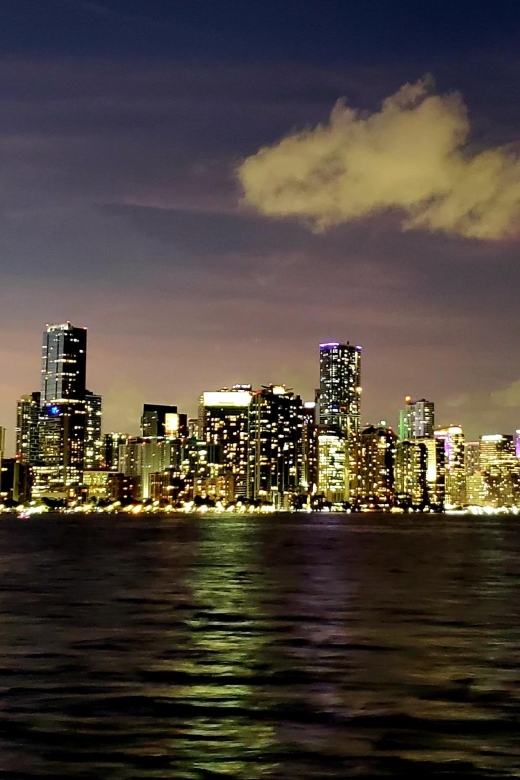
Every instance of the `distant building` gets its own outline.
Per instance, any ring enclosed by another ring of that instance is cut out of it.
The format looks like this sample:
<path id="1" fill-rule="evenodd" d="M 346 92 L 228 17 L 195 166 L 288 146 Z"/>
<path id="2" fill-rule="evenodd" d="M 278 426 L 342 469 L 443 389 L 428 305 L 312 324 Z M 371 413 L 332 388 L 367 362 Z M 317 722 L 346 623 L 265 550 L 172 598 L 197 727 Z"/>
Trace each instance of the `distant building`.
<path id="1" fill-rule="evenodd" d="M 284 386 L 269 385 L 254 393 L 249 408 L 249 431 L 248 494 L 250 498 L 264 500 L 273 504 L 279 509 L 289 509 L 293 498 L 300 492 L 302 465 L 302 450 L 301 445 L 303 410 L 302 399 Z"/>
<path id="2" fill-rule="evenodd" d="M 318 430 L 318 481 L 317 494 L 324 497 L 324 500 L 333 504 L 348 502 L 349 496 L 348 471 L 347 439 L 341 430 L 336 427 L 320 426 Z"/>
<path id="3" fill-rule="evenodd" d="M 434 408 L 434 403 L 425 399 L 413 401 L 410 396 L 406 396 L 406 408 L 399 412 L 399 429 L 398 427 L 399 439 L 402 441 L 406 440 L 413 441 L 429 438 L 433 438 L 435 417 Z"/>
<path id="4" fill-rule="evenodd" d="M 20 504 L 24 504 L 30 501 L 31 493 L 31 474 L 29 464 L 24 462 L 17 458 L 3 458 L 0 464 L 0 504 L 7 500 Z"/>
<path id="5" fill-rule="evenodd" d="M 84 457 L 86 414 L 85 402 L 86 380 L 87 332 L 85 328 L 74 327 L 68 322 L 60 325 L 48 325 L 43 335 L 42 359 L 41 408 L 39 428 L 39 444 L 42 464 L 48 475 L 48 489 L 65 497 L 75 495 L 81 485 L 84 466 Z"/>
<path id="6" fill-rule="evenodd" d="M 516 456 L 514 439 L 513 435 L 498 434 L 482 435 L 479 440 L 479 461 L 480 473 L 484 484 L 485 496 L 485 504 L 494 507 L 507 507 L 518 506 L 520 502 L 520 465 Z"/>
<path id="7" fill-rule="evenodd" d="M 2 460 L 5 456 L 5 446 L 6 434 L 6 430 L 4 427 L 0 426 L 0 466 L 1 468 Z"/>
<path id="8" fill-rule="evenodd" d="M 320 378 L 319 401 L 319 421 L 321 426 L 331 426 L 339 428 L 347 438 L 358 435 L 360 422 L 361 382 L 361 347 L 337 342 L 320 343 Z"/>
<path id="9" fill-rule="evenodd" d="M 236 385 L 231 390 L 225 389 L 215 392 L 206 392 L 201 396 L 199 408 L 199 426 L 203 442 L 214 447 L 219 463 L 221 473 L 229 472 L 233 475 L 235 487 L 235 497 L 244 498 L 248 496 L 249 450 L 249 416 L 253 395 L 250 385 Z"/>
<path id="10" fill-rule="evenodd" d="M 394 462 L 397 437 L 390 427 L 383 424 L 377 426 L 368 425 L 360 432 L 358 450 L 358 479 L 357 500 L 362 504 L 373 505 L 382 508 L 391 508 L 394 503 Z"/>
<path id="11" fill-rule="evenodd" d="M 113 432 L 105 434 L 104 440 L 103 456 L 103 467 L 111 471 L 116 472 L 119 470 L 119 447 L 127 442 L 130 436 L 127 434 Z"/>
<path id="12" fill-rule="evenodd" d="M 177 406 L 168 405 L 144 404 L 141 422 L 141 436 L 144 438 L 176 438 L 187 435 L 187 416 L 178 413 Z"/>
<path id="13" fill-rule="evenodd" d="M 398 505 L 404 507 L 413 507 L 421 509 L 428 505 L 427 464 L 427 448 L 425 443 L 406 440 L 397 442 L 395 454 L 394 475 L 395 500 Z"/>
<path id="14" fill-rule="evenodd" d="M 443 442 L 445 463 L 445 504 L 447 508 L 464 506 L 466 502 L 466 480 L 465 457 L 465 437 L 461 427 L 451 425 L 446 428 L 436 430 L 433 435 L 437 440 Z"/>
<path id="15" fill-rule="evenodd" d="M 85 422 L 85 447 L 84 464 L 86 470 L 96 470 L 101 468 L 104 459 L 102 433 L 102 397 L 87 390 L 85 396 L 86 421 Z"/>
<path id="16" fill-rule="evenodd" d="M 41 392 L 33 392 L 32 394 L 24 396 L 18 400 L 17 405 L 16 436 L 16 454 L 19 459 L 26 463 L 33 465 L 39 462 L 40 457 L 39 434 L 39 423 L 41 403 Z"/>

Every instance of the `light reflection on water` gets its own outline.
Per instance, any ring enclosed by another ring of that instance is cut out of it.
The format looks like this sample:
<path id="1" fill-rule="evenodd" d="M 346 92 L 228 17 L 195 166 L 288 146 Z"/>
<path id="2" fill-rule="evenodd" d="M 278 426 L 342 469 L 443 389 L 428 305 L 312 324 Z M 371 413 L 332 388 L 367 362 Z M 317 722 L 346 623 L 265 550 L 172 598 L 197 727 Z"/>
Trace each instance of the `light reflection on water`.
<path id="1" fill-rule="evenodd" d="M 128 780 L 155 778 L 235 778 L 242 780 L 387 776 L 436 777 L 449 772 L 464 777 L 514 776 L 520 772 L 520 590 L 520 532 L 512 518 L 295 515 L 210 517 L 179 518 L 46 517 L 25 522 L 3 518 L 0 530 L 0 776 L 15 780 L 53 777 Z"/>

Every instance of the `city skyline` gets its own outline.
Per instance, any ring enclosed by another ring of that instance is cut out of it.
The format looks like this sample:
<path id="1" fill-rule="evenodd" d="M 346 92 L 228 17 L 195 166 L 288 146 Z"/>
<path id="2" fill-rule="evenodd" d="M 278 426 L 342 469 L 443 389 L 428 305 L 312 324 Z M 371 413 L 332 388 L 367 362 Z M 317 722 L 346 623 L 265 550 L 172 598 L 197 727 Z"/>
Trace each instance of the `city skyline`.
<path id="1" fill-rule="evenodd" d="M 208 0 L 170 3 L 159 0 L 48 1 L 43 12 L 40 0 L 9 0 L 3 5 L 8 33 L 0 39 L 0 92 L 4 93 L 0 150 L 5 161 L 0 208 L 0 424 L 11 430 L 15 400 L 37 385 L 33 358 L 41 323 L 71 320 L 89 326 L 91 355 L 88 384 L 105 397 L 105 416 L 111 429 L 128 429 L 143 402 L 175 403 L 193 413 L 193 402 L 203 386 L 218 387 L 240 382 L 285 382 L 310 398 L 317 379 L 312 345 L 338 339 L 362 344 L 365 350 L 363 420 L 392 419 L 404 396 L 435 398 L 441 419 L 460 422 L 471 438 L 481 430 L 516 429 L 520 384 L 515 292 L 520 282 L 517 239 L 482 240 L 420 229 L 402 231 L 402 213 L 378 212 L 316 234 L 298 219 L 273 219 L 246 205 L 237 172 L 242 162 L 295 131 L 327 124 L 338 99 L 369 116 L 378 113 L 384 100 L 430 73 L 435 82 L 431 93 L 442 98 L 457 90 L 467 108 L 472 149 L 493 149 L 520 139 L 520 83 L 516 75 L 515 4 L 477 4 L 471 15 L 441 0 L 421 4 L 421 14 L 395 10 L 393 3 L 335 1 L 290 3 L 227 3 L 225 13 L 217 14 Z"/>
<path id="2" fill-rule="evenodd" d="M 138 384 L 119 382 L 117 377 L 112 377 L 112 382 L 108 385 L 121 394 L 123 409 L 119 414 L 111 409 L 111 401 L 114 406 L 118 405 L 117 395 L 112 399 L 109 391 L 108 415 L 105 393 L 100 392 L 99 396 L 103 398 L 103 433 L 121 431 L 137 437 L 142 430 L 144 409 L 148 407 L 173 411 L 178 407 L 183 413 L 182 417 L 197 417 L 197 400 L 210 386 L 207 382 L 204 388 L 199 388 L 190 398 L 180 382 L 180 397 L 188 400 L 180 403 L 176 402 L 177 395 L 172 406 L 172 395 L 157 402 L 154 392 L 145 397 L 144 391 L 136 392 Z M 378 425 L 383 419 L 397 432 L 402 429 L 403 401 L 408 409 L 424 403 L 425 398 L 413 402 L 408 394 L 399 399 L 396 406 L 390 409 L 390 414 L 378 414 L 377 409 L 371 419 L 365 412 L 366 390 L 370 395 L 370 387 L 365 388 L 364 378 L 359 393 L 363 392 L 363 403 L 360 411 L 356 412 L 357 425 L 360 429 L 368 425 Z M 481 435 L 498 433 L 498 428 L 491 425 L 484 429 L 480 428 L 478 422 L 474 420 L 467 426 L 460 421 L 465 417 L 462 407 L 448 406 L 448 413 L 453 412 L 450 417 L 442 413 L 442 404 L 435 402 L 438 418 L 442 420 L 443 425 L 460 425 L 465 431 L 467 441 L 477 440 Z M 40 392 L 27 390 L 15 398 L 12 414 L 6 414 L 6 408 L 0 408 L 0 426 L 5 429 L 5 452 L 12 457 L 15 449 L 15 433 L 17 413 L 16 406 L 22 398 Z M 362 346 L 351 346 L 349 341 L 344 340 L 343 344 L 337 341 L 314 344 L 314 352 L 318 351 L 321 361 L 324 356 L 340 347 L 351 350 L 353 355 L 357 354 L 361 355 Z M 249 382 L 247 377 L 240 378 L 240 384 L 232 376 L 230 381 L 211 386 L 214 391 L 220 388 L 236 386 L 245 383 L 254 388 L 259 388 L 272 381 L 263 377 L 255 382 Z M 315 394 L 320 388 L 320 377 L 315 364 L 316 381 L 313 388 L 306 392 L 297 387 L 296 391 L 307 401 L 314 400 Z M 503 426 L 501 433 L 518 433 L 518 423 L 514 423 L 508 427 Z M 65 326 L 72 327 L 69 320 L 63 325 L 47 324 L 45 329 L 59 329 Z M 281 379 L 271 384 L 293 387 L 292 383 Z M 90 330 L 85 326 L 75 329 L 89 333 L 90 344 Z M 366 349 L 364 350 L 363 376 L 365 376 Z M 39 369 L 40 378 L 39 383 L 43 385 L 43 370 Z M 322 424 L 333 418 L 322 415 Z M 90 382 L 88 369 L 86 369 L 86 385 Z M 129 399 L 128 390 L 134 391 L 133 398 Z M 257 376 L 261 372 L 257 369 L 251 373 Z M 88 366 L 92 359 L 89 347 L 89 361 Z M 93 396 L 90 390 L 86 390 L 87 395 Z M 305 384 L 309 387 L 312 385 L 312 381 Z M 121 425 L 116 424 L 118 420 L 123 421 Z M 441 424 L 437 424 L 435 428 L 441 428 Z M 388 401 L 384 408 L 389 409 Z M 512 421 L 516 417 L 511 415 Z"/>

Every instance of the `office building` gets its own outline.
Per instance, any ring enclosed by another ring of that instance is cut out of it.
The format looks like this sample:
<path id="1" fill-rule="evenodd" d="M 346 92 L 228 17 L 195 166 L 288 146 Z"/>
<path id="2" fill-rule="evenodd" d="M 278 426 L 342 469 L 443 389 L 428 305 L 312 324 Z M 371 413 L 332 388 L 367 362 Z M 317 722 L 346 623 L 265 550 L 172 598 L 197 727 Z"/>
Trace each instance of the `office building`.
<path id="1" fill-rule="evenodd" d="M 199 408 L 199 428 L 205 445 L 213 445 L 216 458 L 223 474 L 228 472 L 233 475 L 235 486 L 235 496 L 240 499 L 248 496 L 249 450 L 249 414 L 253 395 L 251 385 L 236 385 L 230 390 L 226 388 L 216 392 L 206 392 L 201 396 Z"/>
<path id="2" fill-rule="evenodd" d="M 384 509 L 391 508 L 394 503 L 394 461 L 397 436 L 384 422 L 377 426 L 369 425 L 362 430 L 359 437 L 358 452 L 358 471 L 357 500 L 360 504 Z"/>
<path id="3" fill-rule="evenodd" d="M 445 428 L 439 429 L 434 432 L 435 439 L 443 443 L 445 463 L 445 508 L 452 508 L 464 506 L 466 502 L 466 480 L 465 457 L 465 438 L 461 427 L 451 425 Z"/>
<path id="4" fill-rule="evenodd" d="M 318 426 L 316 421 L 317 405 L 315 401 L 303 403 L 303 412 L 301 442 L 301 493 L 311 495 L 317 492 L 318 481 Z"/>
<path id="5" fill-rule="evenodd" d="M 103 467 L 111 471 L 115 472 L 119 471 L 119 450 L 120 446 L 126 443 L 130 437 L 129 435 L 115 432 L 105 434 L 103 441 Z"/>
<path id="6" fill-rule="evenodd" d="M 347 439 L 341 430 L 335 427 L 320 426 L 318 430 L 318 480 L 317 495 L 322 496 L 325 501 L 334 504 L 343 504 L 349 500 Z"/>
<path id="7" fill-rule="evenodd" d="M 399 414 L 399 439 L 402 441 L 407 440 L 414 441 L 433 437 L 434 433 L 434 403 L 425 399 L 413 401 L 409 395 L 405 397 L 406 407 Z"/>
<path id="8" fill-rule="evenodd" d="M 394 467 L 394 482 L 395 498 L 397 505 L 406 508 L 412 507 L 418 509 L 424 509 L 428 504 L 427 465 L 427 448 L 424 442 L 398 441 L 396 445 Z"/>
<path id="9" fill-rule="evenodd" d="M 178 413 L 177 406 L 150 404 L 144 404 L 141 422 L 141 436 L 144 438 L 179 438 L 187 435 L 187 416 Z"/>
<path id="10" fill-rule="evenodd" d="M 349 438 L 355 437 L 359 433 L 361 394 L 361 347 L 337 342 L 320 344 L 320 378 L 319 401 L 319 421 L 322 426 L 337 427 Z"/>
<path id="11" fill-rule="evenodd" d="M 66 498 L 74 496 L 81 485 L 84 466 L 84 457 L 86 414 L 85 400 L 86 382 L 87 332 L 85 328 L 75 328 L 68 322 L 60 325 L 48 325 L 43 335 L 42 360 L 41 407 L 39 429 L 39 444 L 42 464 L 48 476 L 48 488 L 51 493 L 57 493 Z"/>
<path id="12" fill-rule="evenodd" d="M 22 504 L 30 501 L 31 489 L 31 468 L 29 464 L 17 458 L 3 458 L 0 463 L 0 504 L 7 502 L 15 504 Z"/>
<path id="13" fill-rule="evenodd" d="M 85 396 L 85 410 L 86 414 L 85 423 L 85 447 L 84 464 L 85 470 L 95 470 L 100 469 L 103 463 L 104 456 L 102 434 L 102 397 L 87 390 Z"/>
<path id="14" fill-rule="evenodd" d="M 274 504 L 276 508 L 289 509 L 293 499 L 300 491 L 302 468 L 302 446 L 303 404 L 301 398 L 285 387 L 271 384 L 254 393 L 249 408 L 249 497 L 255 500 L 261 500 Z"/>
<path id="15" fill-rule="evenodd" d="M 518 506 L 520 499 L 520 465 L 516 456 L 514 439 L 513 435 L 498 434 L 482 435 L 479 440 L 479 462 L 480 472 L 484 484 L 485 504 L 494 507 L 507 507 Z"/>
<path id="16" fill-rule="evenodd" d="M 25 463 L 32 465 L 38 463 L 40 457 L 39 436 L 39 424 L 41 401 L 41 392 L 33 392 L 32 394 L 24 396 L 18 400 L 17 404 L 16 435 L 16 456 Z"/>

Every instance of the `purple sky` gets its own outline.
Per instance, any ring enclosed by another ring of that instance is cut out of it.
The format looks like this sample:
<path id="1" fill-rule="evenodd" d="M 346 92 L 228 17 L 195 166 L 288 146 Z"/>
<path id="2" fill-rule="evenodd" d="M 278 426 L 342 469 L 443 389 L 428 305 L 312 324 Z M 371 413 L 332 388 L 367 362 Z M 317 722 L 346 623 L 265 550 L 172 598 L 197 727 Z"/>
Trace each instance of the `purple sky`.
<path id="1" fill-rule="evenodd" d="M 470 439 L 484 432 L 508 432 L 520 426 L 520 346 L 518 335 L 519 244 L 511 241 L 481 242 L 416 231 L 401 233 L 391 214 L 314 235 L 296 222 L 271 220 L 242 210 L 234 171 L 239 160 L 294 129 L 325 120 L 340 96 L 369 111 L 406 81 L 421 77 L 423 62 L 360 66 L 288 62 L 162 62 L 63 56 L 36 60 L 26 57 L 0 59 L 0 271 L 0 424 L 13 431 L 16 398 L 39 388 L 41 333 L 46 322 L 69 321 L 89 329 L 88 386 L 106 397 L 105 430 L 137 430 L 142 402 L 177 403 L 180 409 L 194 415 L 200 392 L 235 383 L 285 383 L 310 400 L 318 383 L 318 342 L 335 339 L 363 345 L 363 421 L 395 420 L 405 394 L 435 400 L 438 423 L 461 422 Z M 520 136 L 520 61 L 490 52 L 428 63 L 442 88 L 462 91 L 472 116 L 475 144 L 515 142 Z"/>

